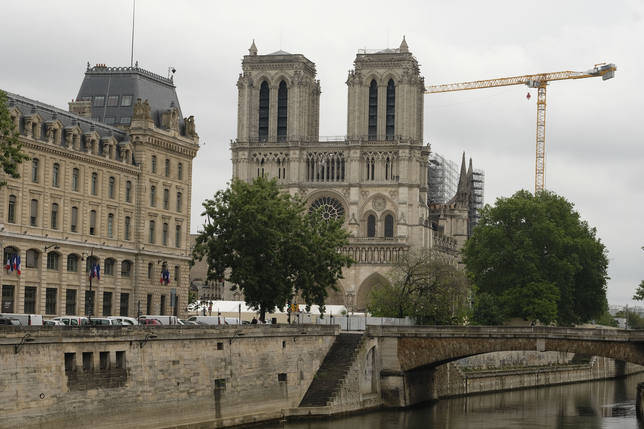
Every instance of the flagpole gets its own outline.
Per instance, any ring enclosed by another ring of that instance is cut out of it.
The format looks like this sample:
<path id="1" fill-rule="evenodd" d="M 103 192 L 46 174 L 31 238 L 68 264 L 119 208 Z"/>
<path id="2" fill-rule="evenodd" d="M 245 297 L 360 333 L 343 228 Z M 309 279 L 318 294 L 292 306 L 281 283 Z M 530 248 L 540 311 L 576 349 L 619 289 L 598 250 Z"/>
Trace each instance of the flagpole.
<path id="1" fill-rule="evenodd" d="M 90 325 L 91 323 L 91 318 L 93 315 L 94 306 L 94 302 L 92 288 L 92 284 L 93 272 L 94 268 L 92 264 L 92 266 L 90 270 L 89 283 L 89 294 L 90 292 L 89 300 L 90 308 L 88 312 L 88 317 L 90 320 Z M 90 262 L 93 264 L 93 249 L 92 247 L 90 254 Z"/>

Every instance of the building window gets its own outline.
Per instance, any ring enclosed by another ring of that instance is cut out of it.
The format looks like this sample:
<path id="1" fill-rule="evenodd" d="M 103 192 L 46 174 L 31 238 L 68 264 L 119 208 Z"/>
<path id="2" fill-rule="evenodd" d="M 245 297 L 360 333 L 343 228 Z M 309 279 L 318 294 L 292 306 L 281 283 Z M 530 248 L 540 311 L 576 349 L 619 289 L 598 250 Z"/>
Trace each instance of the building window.
<path id="1" fill-rule="evenodd" d="M 130 95 L 123 95 L 121 98 L 121 105 L 122 107 L 126 107 L 131 106 L 132 102 L 132 96 Z"/>
<path id="2" fill-rule="evenodd" d="M 179 162 L 177 166 L 177 176 L 178 180 L 183 180 L 183 166 L 181 162 Z"/>
<path id="3" fill-rule="evenodd" d="M 115 195 L 115 179 L 112 175 L 109 179 L 108 190 L 108 195 L 110 199 L 114 199 Z"/>
<path id="4" fill-rule="evenodd" d="M 96 213 L 95 209 L 90 211 L 89 228 L 89 234 L 91 235 L 95 235 L 96 231 Z"/>
<path id="5" fill-rule="evenodd" d="M 179 248 L 181 247 L 181 235 L 182 237 L 181 231 L 181 227 L 180 225 L 176 225 L 175 235 L 175 239 L 176 247 Z"/>
<path id="6" fill-rule="evenodd" d="M 52 229 L 58 229 L 57 222 L 58 213 L 58 209 L 59 207 L 57 203 L 52 203 L 51 212 L 51 217 L 50 221 L 51 225 L 50 225 Z"/>
<path id="7" fill-rule="evenodd" d="M 277 122 L 277 135 L 278 141 L 285 141 L 287 136 L 287 114 L 288 94 L 288 90 L 285 81 L 281 81 L 279 85 L 278 91 Z"/>
<path id="8" fill-rule="evenodd" d="M 129 125 L 131 122 L 131 118 L 129 117 L 121 117 L 119 123 L 122 125 Z"/>
<path id="9" fill-rule="evenodd" d="M 121 293 L 120 296 L 120 302 L 119 315 L 122 316 L 128 316 L 129 308 L 129 294 L 127 293 Z"/>
<path id="10" fill-rule="evenodd" d="M 155 240 L 155 221 L 151 220 L 149 222 L 149 242 L 150 244 L 154 244 Z"/>
<path id="11" fill-rule="evenodd" d="M 126 216 L 124 222 L 124 240 L 129 241 L 130 239 L 131 219 L 129 216 Z"/>
<path id="12" fill-rule="evenodd" d="M 178 265 L 174 267 L 174 281 L 176 282 L 177 286 L 179 285 L 180 275 L 180 265 L 179 267 Z"/>
<path id="13" fill-rule="evenodd" d="M 103 96 L 95 96 L 93 102 L 93 106 L 96 107 L 103 107 L 104 105 L 104 101 L 105 97 Z"/>
<path id="14" fill-rule="evenodd" d="M 128 278 L 131 276 L 131 272 L 132 264 L 129 260 L 125 260 L 121 263 L 121 277 L 125 277 Z"/>
<path id="15" fill-rule="evenodd" d="M 114 216 L 111 212 L 109 215 L 108 213 L 107 224 L 107 236 L 110 238 L 114 237 L 113 236 L 113 230 Z"/>
<path id="16" fill-rule="evenodd" d="M 78 212 L 78 208 L 76 207 L 72 207 L 71 210 L 71 223 L 70 228 L 71 232 L 77 232 Z"/>
<path id="17" fill-rule="evenodd" d="M 39 159 L 37 158 L 33 158 L 32 161 L 32 182 L 37 183 L 38 183 L 39 179 Z"/>
<path id="18" fill-rule="evenodd" d="M 372 80 L 370 84 L 369 90 L 368 109 L 368 140 L 376 140 L 377 136 L 377 118 L 378 96 L 378 86 L 375 80 Z"/>
<path id="19" fill-rule="evenodd" d="M 47 269 L 50 270 L 58 270 L 59 268 L 59 260 L 60 256 L 58 253 L 54 252 L 49 252 L 47 255 Z"/>
<path id="20" fill-rule="evenodd" d="M 32 314 L 36 313 L 36 299 L 37 287 L 31 287 L 25 287 L 24 302 L 24 314 Z"/>
<path id="21" fill-rule="evenodd" d="M 393 140 L 395 131 L 395 87 L 394 82 L 391 78 L 388 82 L 386 96 L 386 140 Z"/>
<path id="22" fill-rule="evenodd" d="M 104 292 L 103 295 L 103 310 L 102 315 L 105 316 L 111 316 L 112 314 L 112 292 Z"/>
<path id="23" fill-rule="evenodd" d="M 114 125 L 115 123 L 115 117 L 111 116 L 107 116 L 109 117 L 105 117 L 104 122 L 105 124 L 110 125 Z"/>
<path id="24" fill-rule="evenodd" d="M 148 279 L 152 279 L 153 272 L 154 268 L 154 264 L 152 263 L 148 263 L 148 271 L 147 275 Z"/>
<path id="25" fill-rule="evenodd" d="M 152 314 L 152 295 L 150 294 L 147 295 L 146 306 L 146 314 Z"/>
<path id="26" fill-rule="evenodd" d="M 29 249 L 26 253 L 26 267 L 29 268 L 39 268 L 38 265 L 38 261 L 39 253 L 37 250 L 33 249 Z"/>
<path id="27" fill-rule="evenodd" d="M 92 173 L 91 182 L 91 194 L 93 195 L 97 195 L 98 180 L 98 176 L 97 173 Z"/>
<path id="28" fill-rule="evenodd" d="M 13 285 L 2 285 L 2 292 L 1 311 L 9 313 L 13 313 L 14 309 L 15 291 L 14 292 L 15 286 Z"/>
<path id="29" fill-rule="evenodd" d="M 110 107 L 117 107 L 118 105 L 118 96 L 108 96 L 107 101 L 107 106 Z"/>
<path id="30" fill-rule="evenodd" d="M 151 171 L 152 173 L 156 173 L 157 169 L 157 159 L 156 155 L 152 155 L 151 158 Z"/>
<path id="31" fill-rule="evenodd" d="M 161 295 L 160 298 L 160 315 L 164 315 L 165 313 L 166 296 L 165 295 Z"/>
<path id="32" fill-rule="evenodd" d="M 78 272 L 78 266 L 79 258 L 78 256 L 74 254 L 70 254 L 67 258 L 67 271 L 70 272 Z"/>
<path id="33" fill-rule="evenodd" d="M 169 189 L 165 188 L 163 192 L 163 207 L 165 210 L 169 210 Z"/>
<path id="34" fill-rule="evenodd" d="M 170 159 L 165 158 L 165 176 L 168 177 L 170 176 Z"/>
<path id="35" fill-rule="evenodd" d="M 46 314 L 56 314 L 56 301 L 57 289 L 53 288 L 46 288 L 46 297 L 45 310 Z"/>
<path id="36" fill-rule="evenodd" d="M 31 200 L 30 209 L 30 225 L 33 226 L 37 226 L 38 216 L 38 200 L 34 199 Z"/>
<path id="37" fill-rule="evenodd" d="M 151 185 L 150 190 L 150 204 L 153 208 L 154 207 L 156 206 L 156 187 L 153 185 Z"/>
<path id="38" fill-rule="evenodd" d="M 126 187 L 125 191 L 126 191 L 125 197 L 125 201 L 129 203 L 131 202 L 131 191 L 132 185 L 131 181 L 127 181 L 126 183 Z"/>
<path id="39" fill-rule="evenodd" d="M 367 237 L 375 237 L 376 232 L 376 217 L 373 215 L 369 215 L 367 219 Z"/>
<path id="40" fill-rule="evenodd" d="M 75 315 L 76 313 L 76 290 L 70 289 L 66 289 L 66 295 L 65 314 L 68 315 Z"/>
<path id="41" fill-rule="evenodd" d="M 114 271 L 115 261 L 113 258 L 106 258 L 104 262 L 104 274 L 107 275 L 113 276 L 114 275 Z"/>
<path id="42" fill-rule="evenodd" d="M 7 222 L 10 223 L 15 223 L 16 213 L 16 196 L 14 195 L 10 195 L 9 198 L 7 217 Z"/>
<path id="43" fill-rule="evenodd" d="M 394 220 L 392 215 L 390 214 L 389 214 L 385 216 L 384 223 L 384 236 L 388 238 L 393 237 L 394 231 Z"/>
<path id="44" fill-rule="evenodd" d="M 80 172 L 78 168 L 74 168 L 72 172 L 72 191 L 74 191 L 78 192 L 79 190 L 80 176 Z"/>
<path id="45" fill-rule="evenodd" d="M 86 273 L 91 273 L 94 266 L 99 264 L 99 259 L 95 256 L 90 256 L 86 258 Z"/>
<path id="46" fill-rule="evenodd" d="M 162 244 L 165 246 L 167 246 L 168 236 L 168 223 L 163 223 L 162 232 Z"/>
<path id="47" fill-rule="evenodd" d="M 177 192 L 176 199 L 176 208 L 177 212 L 181 212 L 182 210 L 182 194 L 181 192 Z"/>
<path id="48" fill-rule="evenodd" d="M 268 137 L 269 123 L 269 89 L 268 84 L 265 80 L 260 86 L 259 99 L 259 128 L 258 126 L 259 140 L 262 141 L 266 141 Z"/>
<path id="49" fill-rule="evenodd" d="M 59 178 L 60 166 L 57 162 L 53 164 L 52 173 L 52 186 L 55 187 L 59 187 Z"/>

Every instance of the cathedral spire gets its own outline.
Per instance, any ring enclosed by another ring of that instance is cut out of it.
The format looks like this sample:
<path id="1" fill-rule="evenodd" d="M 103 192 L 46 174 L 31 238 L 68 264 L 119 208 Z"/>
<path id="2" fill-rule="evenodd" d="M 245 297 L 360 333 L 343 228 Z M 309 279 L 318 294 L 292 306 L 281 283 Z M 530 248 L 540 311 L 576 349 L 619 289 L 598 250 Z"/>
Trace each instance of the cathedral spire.
<path id="1" fill-rule="evenodd" d="M 400 53 L 408 53 L 409 51 L 409 49 L 407 43 L 405 39 L 405 36 L 403 36 L 403 39 L 400 45 L 399 50 Z"/>
<path id="2" fill-rule="evenodd" d="M 258 52 L 257 47 L 256 47 L 254 39 L 253 40 L 251 46 L 249 49 L 249 55 L 254 56 L 256 56 Z"/>
<path id="3" fill-rule="evenodd" d="M 460 176 L 457 191 L 455 198 L 456 202 L 463 204 L 467 204 L 469 200 L 468 173 L 466 167 L 465 153 L 463 152 L 461 167 Z"/>

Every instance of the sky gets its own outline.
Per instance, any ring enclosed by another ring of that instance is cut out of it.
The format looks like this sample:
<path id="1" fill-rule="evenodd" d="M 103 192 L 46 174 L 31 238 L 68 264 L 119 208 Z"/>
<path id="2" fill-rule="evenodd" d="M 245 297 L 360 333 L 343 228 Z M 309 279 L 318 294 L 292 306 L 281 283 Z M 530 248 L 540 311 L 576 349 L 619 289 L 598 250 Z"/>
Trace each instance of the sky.
<path id="1" fill-rule="evenodd" d="M 396 48 L 405 34 L 409 48 L 419 62 L 426 85 L 568 70 L 584 71 L 603 61 L 617 64 L 616 78 L 605 81 L 598 78 L 552 82 L 547 91 L 546 136 L 546 188 L 569 199 L 607 247 L 609 260 L 608 303 L 636 305 L 630 298 L 644 275 L 644 177 L 644 93 L 641 79 L 644 69 L 644 0 L 515 2 L 494 0 L 478 1 L 285 1 L 196 1 L 137 0 L 135 13 L 134 58 L 141 67 L 165 76 L 169 66 L 176 69 L 174 80 L 184 116 L 194 115 L 202 145 L 193 164 L 191 232 L 196 232 L 201 224 L 201 202 L 226 186 L 232 175 L 230 141 L 236 138 L 237 81 L 242 59 L 254 39 L 260 55 L 282 50 L 303 54 L 317 65 L 318 78 L 321 82 L 320 136 L 346 135 L 347 88 L 345 82 L 358 49 Z M 0 1 L 3 18 L 0 27 L 0 88 L 64 108 L 77 95 L 87 63 L 129 66 L 131 52 L 132 0 Z M 424 139 L 435 152 L 459 162 L 463 152 L 473 159 L 474 167 L 485 170 L 485 202 L 490 204 L 521 189 L 534 190 L 536 107 L 536 92 L 521 85 L 425 96 Z"/>

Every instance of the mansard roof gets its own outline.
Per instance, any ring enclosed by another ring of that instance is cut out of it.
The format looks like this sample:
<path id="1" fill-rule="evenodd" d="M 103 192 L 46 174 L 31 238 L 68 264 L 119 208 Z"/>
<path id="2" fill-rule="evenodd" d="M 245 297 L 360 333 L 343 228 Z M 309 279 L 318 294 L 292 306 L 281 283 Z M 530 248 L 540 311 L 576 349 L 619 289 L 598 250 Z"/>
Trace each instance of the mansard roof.
<path id="1" fill-rule="evenodd" d="M 183 118 L 173 80 L 151 72 L 139 67 L 138 63 L 133 67 L 108 67 L 102 64 L 87 68 L 84 79 L 77 96 L 77 101 L 87 100 L 92 101 L 92 117 L 101 122 L 105 122 L 105 118 L 114 118 L 118 121 L 122 118 L 132 118 L 134 105 L 137 99 L 148 100 L 151 115 L 156 125 L 160 126 L 162 113 L 175 106 L 179 111 L 179 119 L 180 127 L 183 127 Z M 118 96 L 117 106 L 108 106 L 108 96 Z M 103 106 L 94 107 L 94 98 L 103 96 Z M 123 106 L 123 96 L 131 96 L 129 105 Z"/>

